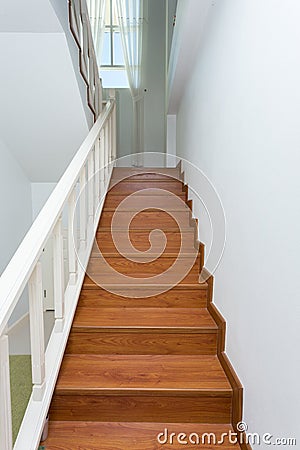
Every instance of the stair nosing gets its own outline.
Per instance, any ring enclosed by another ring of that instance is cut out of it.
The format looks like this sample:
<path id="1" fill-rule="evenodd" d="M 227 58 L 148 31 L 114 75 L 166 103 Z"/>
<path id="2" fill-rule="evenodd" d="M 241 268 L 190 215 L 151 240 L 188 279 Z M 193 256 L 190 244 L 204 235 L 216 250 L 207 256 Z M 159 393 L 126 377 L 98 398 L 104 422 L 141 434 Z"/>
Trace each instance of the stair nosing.
<path id="1" fill-rule="evenodd" d="M 183 334 L 187 332 L 191 334 L 214 334 L 218 332 L 218 327 L 213 325 L 209 327 L 166 327 L 144 326 L 103 326 L 85 325 L 81 325 L 75 324 L 72 326 L 72 330 L 83 333 L 87 331 L 90 332 L 106 332 L 110 330 L 117 332 L 126 332 L 130 331 L 134 332 L 149 331 L 160 333 L 172 334 L 171 333 Z"/>
<path id="2" fill-rule="evenodd" d="M 117 251 L 112 252 L 102 251 L 99 248 L 99 253 L 95 254 L 97 252 L 92 250 L 90 257 L 90 259 L 92 259 L 99 258 L 99 254 L 100 254 L 105 257 L 116 258 L 128 258 L 133 257 L 137 259 L 141 259 L 146 257 L 143 255 L 137 255 L 133 253 L 126 253 L 122 254 L 117 252 Z M 191 257 L 195 258 L 195 262 L 201 255 L 199 249 L 195 249 L 196 256 L 192 254 L 186 253 L 181 254 L 180 252 L 179 258 L 191 258 Z M 178 253 L 171 253 L 167 252 L 169 253 L 164 253 L 155 257 L 155 259 L 153 259 L 153 262 L 160 258 L 168 258 L 173 259 L 176 257 L 178 257 Z"/>
<path id="3" fill-rule="evenodd" d="M 232 397 L 232 388 L 226 388 L 228 389 L 220 388 L 185 388 L 187 389 L 179 388 L 161 388 L 157 387 L 147 388 L 131 388 L 123 387 L 125 388 L 116 387 L 118 388 L 84 387 L 64 387 L 56 386 L 55 391 L 56 395 L 79 395 L 117 396 L 126 396 L 132 394 L 136 396 L 145 396 L 149 395 L 154 396 L 174 396 L 174 395 L 183 397 L 187 396 L 212 397 Z"/>
<path id="4" fill-rule="evenodd" d="M 117 284 L 101 283 L 100 287 L 95 283 L 87 285 L 83 284 L 81 289 L 101 289 L 106 287 L 111 288 L 127 289 L 128 290 L 133 289 L 137 290 L 138 289 L 153 289 L 153 285 L 147 284 L 148 285 L 143 284 L 127 285 Z M 198 290 L 207 290 L 208 285 L 205 281 L 204 283 L 196 283 L 182 284 L 178 284 L 174 286 L 172 284 L 168 285 L 164 284 L 159 284 L 162 289 L 169 288 L 168 290 L 193 290 L 191 289 Z"/>

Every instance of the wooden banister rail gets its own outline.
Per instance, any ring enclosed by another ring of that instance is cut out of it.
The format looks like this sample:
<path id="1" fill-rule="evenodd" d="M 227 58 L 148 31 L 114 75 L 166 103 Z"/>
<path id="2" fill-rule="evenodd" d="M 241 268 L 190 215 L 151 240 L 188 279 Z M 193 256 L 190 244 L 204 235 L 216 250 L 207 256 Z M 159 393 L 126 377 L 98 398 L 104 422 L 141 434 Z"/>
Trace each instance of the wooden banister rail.
<path id="1" fill-rule="evenodd" d="M 79 49 L 79 65 L 81 74 L 87 86 L 87 98 L 88 104 L 96 120 L 102 109 L 102 86 L 99 74 L 93 39 L 86 0 L 69 0 L 69 18 L 70 28 Z"/>
<path id="2" fill-rule="evenodd" d="M 13 311 L 28 284 L 33 390 L 14 448 L 16 450 L 35 450 L 38 446 L 49 406 L 78 299 L 102 206 L 116 156 L 115 140 L 116 126 L 116 103 L 111 90 L 109 100 L 92 128 L 36 219 L 0 278 L 0 450 L 12 450 L 12 434 L 7 325 Z M 42 268 L 39 260 L 44 248 L 52 236 L 53 256 L 55 323 L 45 352 L 43 326 Z M 68 271 L 66 290 L 64 283 L 62 228 L 62 213 L 67 210 L 68 246 Z M 80 230 L 80 243 L 78 247 L 74 235 L 74 217 L 79 216 Z"/>

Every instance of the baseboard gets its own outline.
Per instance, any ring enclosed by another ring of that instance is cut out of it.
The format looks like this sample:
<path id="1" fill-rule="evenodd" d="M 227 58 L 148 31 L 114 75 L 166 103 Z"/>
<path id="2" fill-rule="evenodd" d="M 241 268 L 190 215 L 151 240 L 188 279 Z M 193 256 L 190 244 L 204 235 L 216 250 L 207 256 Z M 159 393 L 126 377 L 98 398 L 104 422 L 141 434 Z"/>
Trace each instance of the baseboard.
<path id="1" fill-rule="evenodd" d="M 198 242 L 201 253 L 201 260 L 200 264 L 201 268 L 201 278 L 207 282 L 208 286 L 208 299 L 207 308 L 217 325 L 218 329 L 218 336 L 217 355 L 224 371 L 228 379 L 233 391 L 232 408 L 232 424 L 235 432 L 243 437 L 242 442 L 240 446 L 242 450 L 252 450 L 250 444 L 246 443 L 246 434 L 239 431 L 237 425 L 242 421 L 243 415 L 243 387 L 225 351 L 226 329 L 226 321 L 216 306 L 213 302 L 213 295 L 214 277 L 204 266 L 205 243 Z M 179 168 L 182 182 L 185 183 L 184 172 L 181 171 L 182 167 L 180 162 L 177 167 Z M 192 207 L 190 200 L 186 199 L 187 204 Z M 188 191 L 186 188 L 186 192 L 188 196 Z"/>

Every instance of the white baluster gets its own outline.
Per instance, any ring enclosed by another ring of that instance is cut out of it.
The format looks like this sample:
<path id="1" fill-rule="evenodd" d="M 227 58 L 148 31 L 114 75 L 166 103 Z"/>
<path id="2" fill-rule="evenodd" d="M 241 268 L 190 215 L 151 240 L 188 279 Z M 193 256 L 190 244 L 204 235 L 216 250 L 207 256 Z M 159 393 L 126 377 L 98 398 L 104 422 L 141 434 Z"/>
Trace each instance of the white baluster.
<path id="1" fill-rule="evenodd" d="M 109 169 L 112 161 L 112 115 L 110 114 L 108 121 L 109 139 L 109 159 L 108 157 L 109 163 Z"/>
<path id="2" fill-rule="evenodd" d="M 107 120 L 104 126 L 104 168 L 105 166 L 104 174 L 105 188 L 106 186 L 108 171 L 109 155 L 108 157 L 109 147 L 109 143 L 108 126 L 108 122 Z"/>
<path id="3" fill-rule="evenodd" d="M 64 269 L 63 246 L 62 221 L 61 217 L 57 223 L 54 230 L 53 237 L 53 262 L 54 284 L 54 296 L 55 318 L 55 331 L 59 332 L 63 331 L 64 321 Z"/>
<path id="4" fill-rule="evenodd" d="M 95 198 L 94 207 L 95 213 L 97 210 L 99 205 L 100 191 L 100 175 L 99 171 L 100 167 L 100 144 L 99 137 L 98 137 L 95 143 L 95 167 L 94 171 L 95 175 L 94 180 L 95 178 Z"/>
<path id="5" fill-rule="evenodd" d="M 94 210 L 94 153 L 92 150 L 89 155 L 88 162 L 88 211 L 89 221 L 93 220 Z"/>
<path id="6" fill-rule="evenodd" d="M 69 281 L 70 285 L 75 285 L 77 277 L 77 266 L 75 246 L 76 241 L 75 236 L 74 224 L 75 208 L 75 187 L 69 197 L 68 206 L 68 247 L 69 269 Z"/>
<path id="7" fill-rule="evenodd" d="M 101 199 L 103 194 L 104 196 L 104 191 L 105 171 L 105 134 L 104 129 L 101 129 L 100 136 L 100 187 L 101 197 Z"/>
<path id="8" fill-rule="evenodd" d="M 9 344 L 7 335 L 2 335 L 0 338 L 0 446 L 1 450 L 12 450 L 12 425 L 11 402 L 10 379 L 9 358 Z"/>
<path id="9" fill-rule="evenodd" d="M 43 307 L 42 269 L 40 261 L 38 262 L 31 276 L 28 284 L 29 290 L 29 305 L 30 327 L 31 354 L 32 366 L 33 399 L 33 400 L 40 401 L 42 400 L 45 388 L 45 355 L 44 332 Z"/>
<path id="10" fill-rule="evenodd" d="M 86 184 L 86 166 L 84 166 L 80 174 L 80 247 L 83 251 L 84 250 L 86 246 L 86 227 L 87 223 L 86 204 L 87 187 Z"/>
<path id="11" fill-rule="evenodd" d="M 116 141 L 116 103 L 114 103 L 113 111 L 112 116 L 113 119 L 112 120 L 113 125 L 112 126 L 112 134 L 113 142 L 112 149 L 113 151 L 112 156 L 112 160 L 115 161 L 116 159 L 117 154 Z"/>

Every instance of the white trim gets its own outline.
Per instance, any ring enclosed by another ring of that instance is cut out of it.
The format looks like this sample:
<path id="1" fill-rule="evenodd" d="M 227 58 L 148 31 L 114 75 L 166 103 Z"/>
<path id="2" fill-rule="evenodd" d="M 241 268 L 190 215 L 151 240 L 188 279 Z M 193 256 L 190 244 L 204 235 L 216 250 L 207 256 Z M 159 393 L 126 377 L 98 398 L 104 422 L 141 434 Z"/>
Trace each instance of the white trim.
<path id="1" fill-rule="evenodd" d="M 2 293 L 2 298 L 0 312 L 0 333 L 1 335 L 23 291 L 40 256 L 45 245 L 48 240 L 70 194 L 76 183 L 83 165 L 84 165 L 95 142 L 101 129 L 107 120 L 113 108 L 113 102 L 109 101 L 88 135 L 81 146 L 59 182 L 33 224 L 0 278 L 0 290 Z"/>

